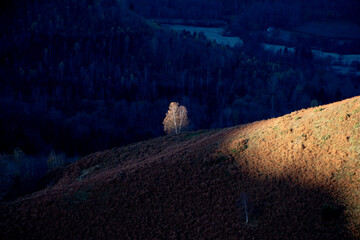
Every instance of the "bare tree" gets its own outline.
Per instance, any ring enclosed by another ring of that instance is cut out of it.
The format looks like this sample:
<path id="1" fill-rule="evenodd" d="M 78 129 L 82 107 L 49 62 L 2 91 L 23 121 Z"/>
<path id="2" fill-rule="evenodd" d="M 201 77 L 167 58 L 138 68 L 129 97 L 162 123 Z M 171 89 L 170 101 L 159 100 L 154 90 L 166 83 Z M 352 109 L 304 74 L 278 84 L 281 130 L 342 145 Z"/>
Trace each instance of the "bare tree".
<path id="1" fill-rule="evenodd" d="M 164 127 L 164 131 L 169 134 L 173 133 L 177 134 L 181 132 L 181 130 L 185 128 L 189 123 L 189 121 L 187 115 L 187 109 L 183 106 L 179 106 L 179 103 L 175 102 L 171 102 L 169 106 L 169 109 L 163 122 Z"/>

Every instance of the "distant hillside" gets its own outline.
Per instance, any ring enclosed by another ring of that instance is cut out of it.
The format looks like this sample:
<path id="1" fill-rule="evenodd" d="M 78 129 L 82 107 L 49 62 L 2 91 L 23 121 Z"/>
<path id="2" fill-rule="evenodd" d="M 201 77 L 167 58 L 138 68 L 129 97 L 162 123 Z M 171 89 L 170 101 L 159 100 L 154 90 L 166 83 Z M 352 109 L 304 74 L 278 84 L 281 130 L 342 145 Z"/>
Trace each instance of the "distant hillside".
<path id="1" fill-rule="evenodd" d="M 255 84 L 253 77 L 266 82 L 270 73 L 279 68 L 270 63 L 260 62 L 235 50 L 216 45 L 203 37 L 184 32 L 176 33 L 164 30 L 130 10 L 125 1 L 100 0 L 62 1 L 57 0 L 45 1 L 24 0 L 19 2 L 13 2 L 9 8 L 0 13 L 0 26 L 2 30 L 0 35 L 0 83 L 0 152 L 10 153 L 18 147 L 28 154 L 38 155 L 42 154 L 47 155 L 53 150 L 65 152 L 68 156 L 85 155 L 95 151 L 126 144 L 162 135 L 163 131 L 161 124 L 169 102 L 176 100 L 187 106 L 193 129 L 229 126 L 230 122 L 237 123 L 241 115 L 248 116 L 241 118 L 244 122 L 256 119 L 267 114 L 266 107 L 257 107 L 259 112 L 251 114 L 247 111 L 235 113 L 233 121 L 229 119 L 229 111 L 235 99 L 249 95 L 245 101 L 252 101 L 258 105 L 263 105 L 269 102 L 262 99 L 255 100 L 252 96 L 255 92 L 250 85 Z M 269 88 L 263 83 L 264 92 Z M 306 106 L 311 101 L 306 98 Z M 262 98 L 267 94 L 261 94 Z"/>
<path id="2" fill-rule="evenodd" d="M 6 0 L 7 7 L 0 10 L 0 90 L 0 153 L 12 153 L 16 148 L 34 156 L 49 156 L 51 151 L 62 152 L 69 156 L 84 156 L 92 152 L 164 135 L 161 123 L 170 101 L 178 101 L 188 109 L 191 129 L 222 128 L 282 115 L 298 109 L 309 107 L 313 103 L 324 104 L 360 95 L 360 84 L 356 75 L 339 76 L 327 70 L 328 65 L 321 69 L 308 55 L 306 49 L 297 56 L 284 56 L 280 62 L 273 62 L 270 55 L 262 51 L 256 41 L 244 41 L 253 49 L 260 50 L 261 57 L 255 57 L 245 53 L 247 49 L 225 47 L 208 40 L 203 34 L 192 34 L 186 31 L 178 32 L 163 29 L 130 10 L 132 1 L 136 11 L 141 1 L 107 0 L 49 0 L 30 0 L 12 1 Z M 212 9 L 216 8 L 215 0 L 210 6 L 207 1 L 192 5 L 194 11 L 205 5 Z M 226 9 L 235 9 L 239 1 L 226 2 Z M 177 5 L 183 3 L 187 6 L 193 1 L 176 1 Z M 154 1 L 150 3 L 159 4 L 163 1 Z M 262 15 L 248 13 L 252 17 Z"/>
<path id="3" fill-rule="evenodd" d="M 299 111 L 281 117 L 226 129 L 192 132 L 168 136 L 92 154 L 69 166 L 55 169 L 43 179 L 45 188 L 33 194 L 14 201 L 0 204 L 0 230 L 3 239 L 198 239 L 352 239 L 359 237 L 360 217 L 359 183 L 360 178 L 360 96 L 339 102 Z"/>
<path id="4" fill-rule="evenodd" d="M 129 0 L 128 2 L 133 10 L 146 17 L 155 18 L 207 19 L 225 19 L 230 22 L 237 16 L 250 21 L 244 22 L 242 27 L 263 27 L 267 25 L 281 24 L 282 25 L 295 25 L 305 21 L 318 20 L 350 19 L 360 21 L 357 12 L 360 6 L 357 0 L 346 0 L 340 1 L 332 0 L 328 1 L 320 0 L 309 1 L 301 0 L 294 0 L 290 2 L 286 0 L 192 0 L 158 0 L 149 2 L 145 0 Z"/>

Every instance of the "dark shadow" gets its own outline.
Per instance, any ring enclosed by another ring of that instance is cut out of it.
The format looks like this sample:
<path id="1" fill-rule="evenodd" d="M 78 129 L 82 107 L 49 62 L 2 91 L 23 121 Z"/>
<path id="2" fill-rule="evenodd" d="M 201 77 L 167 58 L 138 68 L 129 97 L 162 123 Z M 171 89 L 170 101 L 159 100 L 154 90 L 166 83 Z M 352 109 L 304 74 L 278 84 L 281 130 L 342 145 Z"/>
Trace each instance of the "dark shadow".
<path id="1" fill-rule="evenodd" d="M 172 238 L 183 239 L 352 239 L 345 227 L 346 220 L 343 212 L 344 208 L 337 199 L 328 194 L 326 189 L 296 185 L 283 179 L 270 179 L 263 176 L 261 180 L 250 176 L 247 172 L 238 170 L 228 158 L 223 156 L 215 159 L 204 157 L 200 159 L 183 153 L 180 160 L 173 161 L 177 156 L 170 155 L 159 164 L 145 165 L 135 171 L 127 171 L 125 175 L 120 168 L 118 173 L 104 173 L 95 180 L 87 180 L 75 182 L 70 186 L 58 186 L 42 194 L 10 204 L 0 206 L 0 231 L 6 239 L 70 239 L 135 239 L 139 238 L 148 239 Z M 246 197 L 247 207 L 245 211 L 244 196 Z M 249 215 L 246 223 L 246 210 Z"/>

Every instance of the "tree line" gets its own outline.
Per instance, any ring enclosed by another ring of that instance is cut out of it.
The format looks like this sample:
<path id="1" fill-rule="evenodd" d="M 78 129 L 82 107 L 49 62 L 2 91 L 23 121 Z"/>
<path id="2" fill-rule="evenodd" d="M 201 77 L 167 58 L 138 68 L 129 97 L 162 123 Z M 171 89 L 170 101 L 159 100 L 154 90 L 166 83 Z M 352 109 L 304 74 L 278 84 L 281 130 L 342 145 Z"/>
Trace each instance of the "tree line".
<path id="1" fill-rule="evenodd" d="M 18 147 L 28 154 L 48 154 L 53 150 L 65 152 L 69 156 L 84 155 L 92 152 L 163 135 L 162 122 L 170 102 L 177 101 L 187 107 L 190 122 L 189 129 L 220 128 L 281 115 L 300 108 L 308 107 L 313 100 L 324 103 L 354 95 L 359 84 L 350 77 L 338 81 L 340 77 L 309 65 L 306 67 L 268 60 L 272 57 L 260 58 L 244 53 L 243 49 L 221 46 L 206 39 L 203 34 L 191 34 L 185 31 L 178 33 L 169 31 L 147 21 L 128 9 L 129 2 L 119 1 L 77 1 L 69 0 L 62 2 L 54 0 L 45 2 L 31 1 L 16 10 L 16 15 L 7 16 L 7 21 L 1 23 L 4 30 L 0 36 L 1 81 L 0 86 L 0 151 L 10 153 Z M 324 86 L 324 82 L 331 83 L 331 87 Z"/>

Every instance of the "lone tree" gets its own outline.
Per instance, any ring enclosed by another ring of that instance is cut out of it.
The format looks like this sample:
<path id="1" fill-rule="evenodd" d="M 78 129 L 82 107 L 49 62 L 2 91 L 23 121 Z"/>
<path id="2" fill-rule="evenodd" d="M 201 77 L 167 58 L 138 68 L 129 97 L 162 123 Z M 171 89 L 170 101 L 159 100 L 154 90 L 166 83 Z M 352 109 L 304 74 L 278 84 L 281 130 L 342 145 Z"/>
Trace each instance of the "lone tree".
<path id="1" fill-rule="evenodd" d="M 169 106 L 169 109 L 163 122 L 164 127 L 164 131 L 168 134 L 174 133 L 177 134 L 181 132 L 181 130 L 185 128 L 189 123 L 189 121 L 187 115 L 187 109 L 183 106 L 179 106 L 179 103 L 175 102 L 171 102 Z"/>

